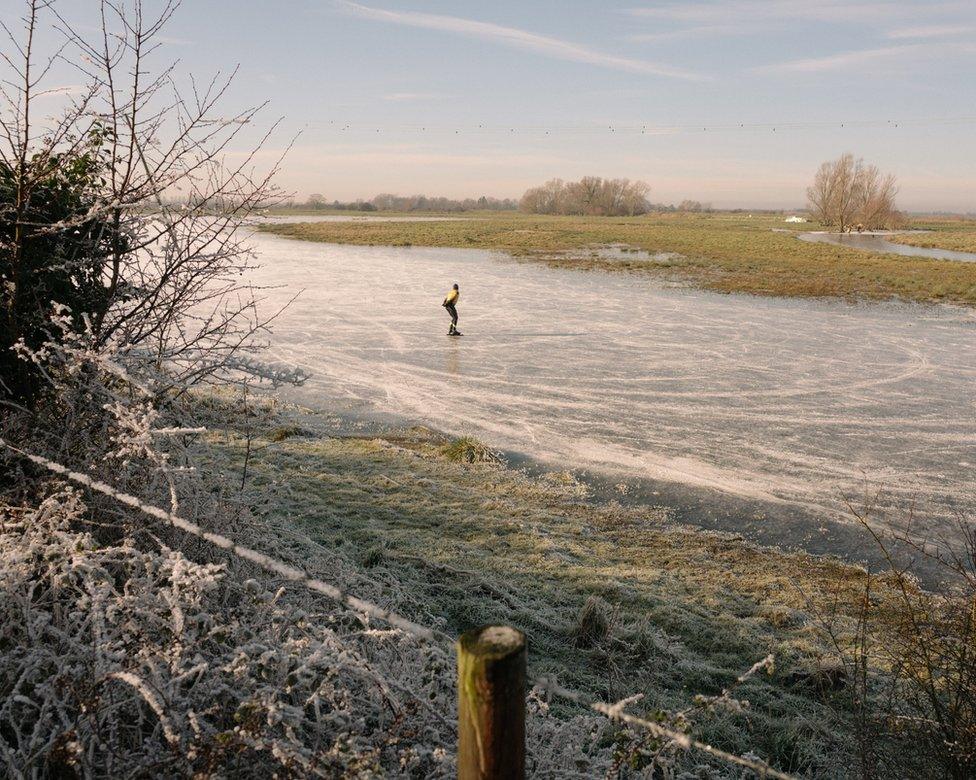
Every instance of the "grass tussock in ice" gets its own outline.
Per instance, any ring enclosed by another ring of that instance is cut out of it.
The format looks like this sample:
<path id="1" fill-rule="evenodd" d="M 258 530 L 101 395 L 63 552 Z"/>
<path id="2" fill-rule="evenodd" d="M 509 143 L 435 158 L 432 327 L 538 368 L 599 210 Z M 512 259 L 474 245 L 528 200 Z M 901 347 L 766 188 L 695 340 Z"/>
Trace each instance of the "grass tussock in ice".
<path id="1" fill-rule="evenodd" d="M 466 436 L 455 439 L 448 444 L 444 445 L 441 451 L 446 458 L 454 462 L 471 463 L 498 462 L 499 454 L 480 441 L 470 436 Z"/>

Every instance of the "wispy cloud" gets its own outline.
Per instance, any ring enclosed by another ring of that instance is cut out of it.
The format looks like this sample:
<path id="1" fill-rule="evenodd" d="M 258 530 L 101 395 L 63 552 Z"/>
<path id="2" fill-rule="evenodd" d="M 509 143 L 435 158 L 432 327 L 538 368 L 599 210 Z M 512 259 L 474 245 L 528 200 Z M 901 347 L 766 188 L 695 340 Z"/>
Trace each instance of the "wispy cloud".
<path id="1" fill-rule="evenodd" d="M 404 102 L 423 101 L 440 99 L 446 96 L 437 93 L 425 92 L 399 92 L 383 95 L 382 99 L 386 101 L 395 102 Z"/>
<path id="2" fill-rule="evenodd" d="M 876 0 L 720 0 L 691 0 L 685 2 L 627 9 L 627 13 L 634 16 L 703 25 L 719 24 L 747 20 L 755 24 L 775 20 L 835 22 L 839 23 L 858 21 L 873 23 L 894 18 L 931 18 L 932 14 L 972 11 L 972 0 L 947 0 L 943 2 L 928 0 L 890 0 L 883 2 Z"/>
<path id="3" fill-rule="evenodd" d="M 976 35 L 976 25 L 956 25 L 934 25 L 900 28 L 888 31 L 885 36 L 890 39 L 921 39 Z"/>
<path id="4" fill-rule="evenodd" d="M 793 60 L 754 68 L 755 72 L 797 72 L 814 73 L 848 69 L 855 66 L 870 64 L 882 61 L 891 61 L 903 64 L 922 58 L 942 57 L 949 53 L 968 54 L 976 52 L 976 44 L 919 43 L 867 49 L 840 53 L 822 57 Z"/>
<path id="5" fill-rule="evenodd" d="M 720 24 L 698 25 L 649 33 L 640 33 L 628 35 L 627 39 L 636 42 L 657 42 L 675 40 L 688 40 L 747 35 L 756 34 L 763 31 L 757 29 L 752 23 L 743 23 L 739 24 Z"/>
<path id="6" fill-rule="evenodd" d="M 370 7 L 346 0 L 336 0 L 336 6 L 345 12 L 361 18 L 406 26 L 444 31 L 488 40 L 504 45 L 557 59 L 584 63 L 627 72 L 691 80 L 702 80 L 702 76 L 686 70 L 658 63 L 608 54 L 576 43 L 511 27 L 453 16 L 405 11 L 394 11 Z"/>
<path id="7" fill-rule="evenodd" d="M 895 43 L 861 51 L 800 60 L 759 68 L 753 70 L 822 71 L 897 57 L 914 50 L 898 48 L 902 41 L 907 45 L 950 36 L 972 35 L 976 30 L 976 3 L 972 0 L 690 0 L 682 2 L 668 1 L 654 6 L 626 8 L 623 12 L 653 28 L 629 34 L 629 40 L 651 42 L 742 35 L 768 35 L 776 31 L 785 36 L 803 34 L 809 25 L 826 25 L 861 28 L 866 38 L 879 36 Z"/>

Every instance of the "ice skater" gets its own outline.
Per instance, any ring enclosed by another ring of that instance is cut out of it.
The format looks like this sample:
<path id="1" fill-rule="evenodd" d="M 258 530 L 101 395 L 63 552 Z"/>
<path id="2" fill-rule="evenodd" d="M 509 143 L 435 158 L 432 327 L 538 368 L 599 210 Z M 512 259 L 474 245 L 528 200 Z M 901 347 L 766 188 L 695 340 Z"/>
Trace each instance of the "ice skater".
<path id="1" fill-rule="evenodd" d="M 456 307 L 460 295 L 459 290 L 459 286 L 456 282 L 445 298 L 443 305 L 451 317 L 451 324 L 447 335 L 452 336 L 462 336 L 461 332 L 457 330 L 458 315 Z"/>

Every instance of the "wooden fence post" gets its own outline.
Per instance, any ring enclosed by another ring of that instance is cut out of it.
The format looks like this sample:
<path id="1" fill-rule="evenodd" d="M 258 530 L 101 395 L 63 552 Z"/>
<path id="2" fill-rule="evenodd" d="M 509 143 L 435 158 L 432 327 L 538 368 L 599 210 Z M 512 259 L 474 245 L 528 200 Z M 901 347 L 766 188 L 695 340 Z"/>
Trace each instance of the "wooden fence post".
<path id="1" fill-rule="evenodd" d="M 462 634 L 457 643 L 459 736 L 457 760 L 459 780 L 521 780 L 525 775 L 526 640 L 522 632 L 506 626 L 487 626 Z"/>

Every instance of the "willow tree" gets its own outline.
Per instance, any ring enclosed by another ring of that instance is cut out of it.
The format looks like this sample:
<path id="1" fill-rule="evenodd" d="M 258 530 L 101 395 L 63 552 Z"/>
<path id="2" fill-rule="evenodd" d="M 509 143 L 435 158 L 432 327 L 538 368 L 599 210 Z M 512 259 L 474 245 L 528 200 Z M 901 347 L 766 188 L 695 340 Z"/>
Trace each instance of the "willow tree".
<path id="1" fill-rule="evenodd" d="M 891 228 L 900 217 L 894 202 L 898 192 L 897 179 L 892 175 L 883 175 L 875 165 L 865 165 L 864 160 L 847 153 L 835 160 L 822 163 L 815 175 L 813 184 L 807 189 L 808 205 L 813 216 L 826 227 L 836 227 L 842 232 L 856 225 L 869 229 Z"/>

